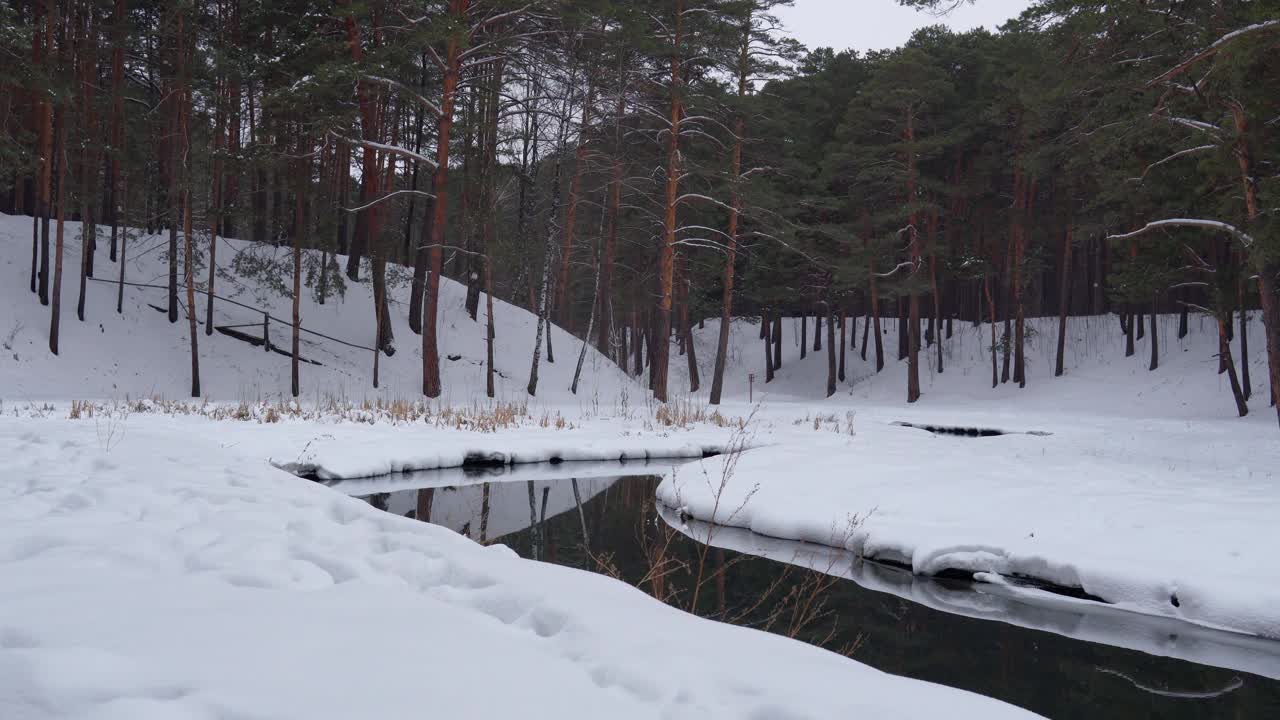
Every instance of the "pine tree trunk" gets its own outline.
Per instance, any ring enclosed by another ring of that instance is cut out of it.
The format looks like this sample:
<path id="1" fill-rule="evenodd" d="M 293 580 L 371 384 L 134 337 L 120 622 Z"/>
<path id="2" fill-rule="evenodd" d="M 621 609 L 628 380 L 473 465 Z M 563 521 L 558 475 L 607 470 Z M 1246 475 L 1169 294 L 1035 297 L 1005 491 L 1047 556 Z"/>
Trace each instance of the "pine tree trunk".
<path id="1" fill-rule="evenodd" d="M 1217 319 L 1219 339 L 1219 352 L 1228 378 L 1239 416 L 1244 418 L 1249 412 L 1237 374 L 1236 369 L 1230 350 L 1230 346 L 1226 331 L 1228 321 L 1220 314 Z"/>
<path id="2" fill-rule="evenodd" d="M 1277 408 L 1278 417 L 1280 417 L 1280 302 L 1276 295 L 1276 277 L 1280 272 L 1280 263 L 1273 262 L 1259 267 L 1258 280 L 1262 319 L 1268 363 L 1271 404 Z"/>
<path id="3" fill-rule="evenodd" d="M 933 310 L 930 323 L 932 336 L 936 346 L 937 374 L 944 374 L 944 364 L 943 345 L 941 335 L 942 322 L 941 317 L 941 300 L 936 269 L 936 256 L 932 250 L 929 255 L 930 280 L 932 288 Z M 932 230 L 931 235 L 936 241 L 936 230 Z M 936 228 L 936 214 L 931 221 Z"/>
<path id="4" fill-rule="evenodd" d="M 57 187 L 58 185 L 56 232 L 53 268 L 51 307 L 51 320 L 49 338 L 51 354 L 59 354 L 59 342 L 62 270 L 64 246 L 66 158 L 65 150 L 66 142 L 66 108 L 59 108 L 57 115 L 57 131 L 58 137 L 57 148 Z"/>
<path id="5" fill-rule="evenodd" d="M 684 304 L 682 334 L 684 338 L 690 386 L 689 393 L 696 393 L 700 388 L 700 377 L 693 337 L 693 327 L 689 319 L 688 306 L 688 297 L 690 293 L 690 281 L 686 274 L 685 281 L 685 300 Z"/>
<path id="6" fill-rule="evenodd" d="M 611 175 L 607 213 L 604 251 L 602 256 L 599 317 L 597 348 L 608 357 L 612 329 L 612 313 L 613 273 L 616 250 L 621 202 L 621 195 L 624 167 L 621 121 L 626 109 L 625 101 L 626 95 L 625 90 L 620 90 L 615 116 L 615 137 L 614 160 Z M 624 349 L 620 354 L 622 361 L 620 365 L 625 369 L 627 355 Z"/>
<path id="7" fill-rule="evenodd" d="M 834 318 L 834 314 L 829 305 L 826 310 L 828 318 L 827 327 L 827 353 L 828 367 L 826 397 L 830 397 L 835 394 L 837 386 L 837 366 Z M 843 354 L 843 343 L 841 343 L 839 351 Z"/>
<path id="8" fill-rule="evenodd" d="M 182 111 L 175 94 L 171 92 L 168 99 L 170 137 L 164 141 L 167 178 L 167 192 L 165 200 L 169 216 L 168 239 L 168 318 L 170 323 L 176 323 L 178 319 L 178 247 L 177 236 L 181 222 L 180 193 L 178 185 L 178 166 L 180 162 L 175 137 L 179 135 L 181 122 L 179 117 Z"/>
<path id="9" fill-rule="evenodd" d="M 765 365 L 765 379 L 766 385 L 774 380 L 774 364 L 771 355 L 772 340 L 771 321 L 767 312 L 762 315 L 763 342 Z"/>
<path id="10" fill-rule="evenodd" d="M 588 130 L 590 108 L 594 102 L 594 86 L 589 77 L 582 109 L 578 139 L 575 151 L 575 162 L 567 200 L 559 270 L 556 282 L 556 302 L 557 316 L 561 325 L 572 332 L 569 312 L 570 294 L 569 290 L 570 280 L 569 274 L 575 237 L 577 211 L 581 194 L 582 178 L 586 168 Z"/>
<path id="11" fill-rule="evenodd" d="M 868 341 L 871 334 L 870 328 L 872 319 L 872 313 L 869 306 L 865 315 L 864 324 L 863 339 L 860 354 L 860 359 L 865 362 L 867 358 Z"/>
<path id="12" fill-rule="evenodd" d="M 129 234 L 129 220 L 130 216 L 129 209 L 128 180 L 127 175 L 122 173 L 120 180 L 120 193 L 123 204 L 123 212 L 121 216 L 123 225 L 119 240 L 118 281 L 117 306 L 116 305 L 117 314 L 123 315 L 123 298 L 125 283 L 127 252 L 127 246 Z"/>
<path id="13" fill-rule="evenodd" d="M 304 161 L 298 161 L 297 184 L 295 199 L 292 258 L 293 263 L 292 313 L 291 364 L 291 393 L 294 398 L 299 397 L 300 391 L 300 302 L 302 287 L 302 235 L 306 228 L 304 216 L 304 196 L 309 176 L 309 172 Z M 310 147 L 301 147 L 299 155 L 304 156 L 310 152 Z"/>
<path id="14" fill-rule="evenodd" d="M 909 301 L 906 297 L 899 296 L 896 300 L 898 335 L 898 361 L 908 360 L 910 353 L 910 341 L 911 333 L 909 324 L 910 318 Z"/>
<path id="15" fill-rule="evenodd" d="M 990 275 L 984 275 L 983 282 L 983 287 L 987 303 L 991 326 L 991 344 L 990 348 L 992 375 L 992 389 L 998 388 L 999 382 L 997 363 L 997 347 L 998 347 L 996 326 L 997 322 L 996 315 L 996 310 L 991 287 Z"/>
<path id="16" fill-rule="evenodd" d="M 112 113 L 110 170 L 109 183 L 109 200 L 111 231 L 109 256 L 112 263 L 117 261 L 118 247 L 121 165 L 120 160 L 124 142 L 123 108 L 124 46 L 126 36 L 123 24 L 126 17 L 125 0 L 114 0 L 113 20 L 112 79 L 111 83 L 112 93 Z"/>
<path id="17" fill-rule="evenodd" d="M 494 343 L 496 336 L 493 297 L 492 266 L 492 258 L 486 253 L 485 260 L 485 282 L 486 304 L 486 391 L 487 397 L 492 398 L 496 396 L 494 363 L 495 359 Z"/>
<path id="18" fill-rule="evenodd" d="M 214 328 L 214 319 L 213 314 L 216 273 L 217 245 L 222 215 L 221 198 L 223 162 L 222 153 L 224 138 L 225 109 L 218 107 L 214 139 L 214 153 L 210 193 L 210 205 L 208 209 L 208 224 L 210 229 L 208 281 L 207 280 L 205 335 L 212 336 Z"/>
<path id="19" fill-rule="evenodd" d="M 1237 285 L 1239 312 L 1239 337 L 1241 349 L 1241 378 L 1243 393 L 1246 400 L 1251 399 L 1252 393 L 1250 370 L 1248 334 L 1248 311 L 1244 291 L 1245 282 L 1241 281 Z M 1153 343 L 1155 338 L 1154 315 L 1153 310 Z"/>
<path id="20" fill-rule="evenodd" d="M 846 331 L 847 319 L 844 311 L 842 310 L 839 315 L 840 331 L 840 342 L 839 361 L 838 380 L 843 383 L 846 379 Z"/>
<path id="21" fill-rule="evenodd" d="M 782 365 L 782 317 L 780 313 L 773 314 L 773 331 L 772 336 L 774 347 L 774 366 L 775 370 L 781 369 Z"/>
<path id="22" fill-rule="evenodd" d="M 1150 359 L 1149 370 L 1153 371 L 1159 368 L 1158 339 L 1158 318 L 1156 310 L 1157 300 L 1153 298 L 1152 303 L 1152 311 L 1150 314 Z M 1247 369 L 1246 371 L 1246 380 L 1247 378 Z"/>
<path id="23" fill-rule="evenodd" d="M 806 358 L 807 354 L 807 339 L 808 335 L 807 328 L 807 313 L 801 313 L 800 320 L 800 338 L 799 343 L 800 357 L 802 360 Z"/>
<path id="24" fill-rule="evenodd" d="M 443 260 L 443 248 L 446 222 L 449 158 L 449 147 L 460 68 L 461 47 L 457 35 L 451 35 L 447 42 L 440 117 L 437 126 L 437 164 L 433 182 L 434 201 L 429 254 L 428 280 L 425 295 L 422 342 L 423 372 L 423 392 L 427 397 L 435 398 L 441 395 L 441 385 L 437 337 L 439 292 Z M 450 16 L 461 22 L 466 16 L 471 0 L 450 0 Z M 536 381 L 531 378 L 531 387 L 536 387 Z"/>
<path id="25" fill-rule="evenodd" d="M 660 247 L 658 267 L 658 301 L 654 343 L 653 384 L 654 399 L 666 403 L 673 289 L 674 257 L 677 227 L 677 210 L 681 169 L 680 147 L 679 143 L 683 113 L 682 95 L 683 77 L 682 49 L 684 40 L 684 0 L 674 0 L 674 29 L 670 62 L 670 112 L 666 164 L 663 238 Z"/>
<path id="26" fill-rule="evenodd" d="M 1068 229 L 1064 238 L 1063 245 L 1061 275 L 1061 281 L 1059 289 L 1059 301 L 1058 305 L 1059 323 L 1055 365 L 1055 377 L 1061 377 L 1064 373 L 1065 337 L 1066 336 L 1070 294 L 1070 285 L 1069 281 L 1072 256 L 1072 230 Z"/>
<path id="27" fill-rule="evenodd" d="M 1134 327 L 1135 321 L 1133 314 L 1126 307 L 1121 316 L 1128 319 L 1122 322 L 1126 341 L 1125 357 L 1131 357 L 1136 353 L 1134 339 L 1135 331 Z M 1226 368 L 1224 366 L 1220 372 Z"/>
<path id="28" fill-rule="evenodd" d="M 191 185 L 192 181 L 190 128 L 193 100 L 189 72 L 191 51 L 186 29 L 186 11 L 179 11 L 177 28 L 181 100 L 177 104 L 179 116 L 181 159 L 173 170 L 181 185 L 184 244 L 184 275 L 191 359 L 191 396 L 195 398 L 201 396 L 198 344 L 198 326 L 195 296 L 194 239 L 191 200 Z"/>

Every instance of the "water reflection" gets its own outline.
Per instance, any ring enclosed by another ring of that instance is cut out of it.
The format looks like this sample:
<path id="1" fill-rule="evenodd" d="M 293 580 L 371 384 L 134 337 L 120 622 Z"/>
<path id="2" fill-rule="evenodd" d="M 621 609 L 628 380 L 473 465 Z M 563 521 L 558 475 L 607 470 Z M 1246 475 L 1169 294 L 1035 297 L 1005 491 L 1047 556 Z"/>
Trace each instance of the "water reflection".
<path id="1" fill-rule="evenodd" d="M 657 477 L 634 475 L 645 467 L 634 464 L 621 471 L 616 462 L 582 467 L 569 463 L 479 474 L 455 470 L 336 485 L 391 512 L 427 519 L 479 539 L 506 544 L 524 556 L 605 573 L 625 581 L 670 604 L 721 620 L 787 635 L 852 657 L 891 673 L 923 679 L 995 697 L 1052 718 L 1168 718 L 1172 720 L 1280 718 L 1280 643 L 1209 630 L 1061 598 L 1037 598 L 1031 604 L 1014 589 L 916 577 L 896 568 L 861 562 L 830 548 L 772 540 L 743 531 L 682 522 L 653 503 Z M 670 469 L 659 462 L 648 473 Z"/>

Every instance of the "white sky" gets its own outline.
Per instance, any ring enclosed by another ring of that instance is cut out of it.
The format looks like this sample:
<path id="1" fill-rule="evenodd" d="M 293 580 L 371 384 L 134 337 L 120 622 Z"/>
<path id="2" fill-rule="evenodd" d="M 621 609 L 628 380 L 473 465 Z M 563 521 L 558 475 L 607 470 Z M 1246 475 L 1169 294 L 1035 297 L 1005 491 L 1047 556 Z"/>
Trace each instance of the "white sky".
<path id="1" fill-rule="evenodd" d="M 850 47 L 862 51 L 897 47 L 906 42 L 915 29 L 943 22 L 959 32 L 981 26 L 994 30 L 1030 5 L 1031 0 L 977 0 L 975 4 L 963 6 L 942 18 L 900 6 L 896 0 L 796 0 L 793 8 L 777 8 L 776 13 L 786 25 L 789 36 L 796 38 L 810 48 L 832 47 L 839 51 Z"/>

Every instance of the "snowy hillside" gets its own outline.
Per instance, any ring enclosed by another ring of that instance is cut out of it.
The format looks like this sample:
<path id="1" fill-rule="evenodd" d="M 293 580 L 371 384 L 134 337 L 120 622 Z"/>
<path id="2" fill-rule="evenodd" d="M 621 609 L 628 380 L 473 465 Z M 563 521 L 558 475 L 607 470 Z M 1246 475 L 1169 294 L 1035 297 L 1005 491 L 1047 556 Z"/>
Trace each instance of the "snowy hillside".
<path id="1" fill-rule="evenodd" d="M 922 408 L 954 407 L 1058 411 L 1166 418 L 1234 418 L 1235 408 L 1225 376 L 1217 374 L 1217 336 L 1211 320 L 1192 315 L 1188 337 L 1178 340 L 1176 316 L 1159 318 L 1160 368 L 1148 372 L 1150 334 L 1138 341 L 1134 357 L 1124 357 L 1124 340 L 1114 316 L 1070 318 L 1064 378 L 1052 377 L 1058 322 L 1053 318 L 1029 319 L 1028 386 L 990 388 L 990 326 L 956 322 L 954 337 L 945 341 L 945 373 L 937 374 L 935 348 L 922 348 Z M 47 352 L 49 313 L 28 290 L 30 218 L 0 215 L 0 341 L 0 398 L 23 402 L 73 398 L 186 397 L 190 381 L 186 317 L 167 323 L 164 289 L 125 287 L 123 316 L 114 312 L 118 266 L 108 261 L 106 242 L 99 242 L 96 281 L 89 282 L 86 323 L 75 320 L 76 266 L 70 260 L 64 269 L 62 351 L 56 358 Z M 846 350 L 846 378 L 831 401 L 825 401 L 826 351 L 812 352 L 813 323 L 808 323 L 808 357 L 800 358 L 800 320 L 784 319 L 783 366 L 774 381 L 766 385 L 758 319 L 733 321 L 725 382 L 726 401 L 821 402 L 831 405 L 905 406 L 906 364 L 896 360 L 897 323 L 883 322 L 886 369 L 875 374 L 873 349 L 861 360 L 863 321 L 856 324 L 857 350 Z M 395 265 L 388 270 L 396 354 L 380 359 L 380 389 L 372 388 L 372 352 L 302 333 L 302 356 L 321 364 L 302 364 L 302 399 L 420 398 L 421 341 L 407 326 L 408 272 Z M 218 333 L 199 336 L 203 393 L 214 401 L 274 400 L 289 394 L 289 358 Z M 465 287 L 445 278 L 441 286 L 440 347 L 444 404 L 465 405 L 485 396 L 484 309 L 475 322 L 464 311 Z M 568 393 L 581 341 L 553 327 L 556 363 L 541 365 L 539 403 L 579 405 L 643 405 L 647 390 L 589 347 L 578 395 Z M 524 400 L 537 318 L 520 308 L 495 300 L 497 398 Z M 373 302 L 368 283 L 347 283 L 345 295 L 319 306 L 312 291 L 303 290 L 302 327 L 359 346 L 370 346 L 373 334 Z M 288 264 L 289 250 L 221 240 L 217 293 L 285 319 L 291 316 L 290 298 L 232 271 L 237 252 Z M 167 276 L 166 236 L 148 236 L 130 243 L 126 282 L 163 285 Z M 1255 390 L 1251 422 L 1265 422 L 1266 365 L 1261 324 L 1255 310 L 1250 321 L 1250 368 Z M 704 401 L 709 390 L 719 321 L 711 318 L 694 335 L 703 387 L 695 397 Z M 261 313 L 221 302 L 215 304 L 215 324 L 261 338 Z M 688 393 L 688 366 L 672 345 L 671 388 L 675 397 Z M 78 223 L 67 225 L 66 257 L 79 259 Z M 290 327 L 272 322 L 272 343 L 287 347 Z M 203 331 L 204 299 L 198 295 L 198 317 Z M 207 275 L 202 254 L 197 276 Z"/>
<path id="2" fill-rule="evenodd" d="M 116 284 L 89 281 L 86 323 L 75 320 L 80 249 L 79 223 L 67 223 L 63 282 L 61 355 L 48 353 L 49 312 L 29 290 L 31 218 L 0 215 L 0 342 L 0 397 L 13 402 L 76 398 L 117 399 L 158 396 L 183 399 L 190 393 L 189 343 L 183 291 L 179 322 L 170 325 L 165 314 L 166 290 L 126 286 L 123 315 L 115 314 Z M 421 340 L 407 325 L 408 273 L 403 267 L 389 267 L 389 300 L 397 353 L 380 359 L 380 390 L 372 389 L 372 352 L 303 333 L 300 355 L 321 365 L 301 364 L 301 395 L 305 401 L 339 397 L 356 402 L 366 398 L 414 399 L 421 397 Z M 270 400 L 289 395 L 290 359 L 217 332 L 199 337 L 202 392 L 215 401 Z M 466 404 L 485 395 L 485 318 L 483 306 L 476 322 L 464 310 L 465 287 L 445 278 L 440 287 L 440 346 L 443 404 Z M 347 282 L 345 296 L 318 305 L 312 292 L 304 288 L 301 326 L 357 346 L 372 346 L 374 331 L 373 304 L 367 269 L 360 284 Z M 525 399 L 537 320 L 522 309 L 495 300 L 497 398 Z M 284 319 L 291 318 L 291 298 L 232 273 L 236 253 L 249 253 L 291 266 L 290 250 L 220 239 L 216 293 Z M 593 349 L 589 349 L 577 398 L 584 405 L 596 400 L 610 406 L 628 392 L 634 403 L 641 396 L 639 387 Z M 557 362 L 541 364 L 539 393 L 543 400 L 565 403 L 576 399 L 568 393 L 581 342 L 556 327 L 552 338 Z M 155 235 L 129 242 L 126 282 L 163 285 L 167 282 L 167 236 Z M 260 339 L 262 314 L 226 303 L 215 303 L 215 326 L 249 325 L 240 331 Z M 99 240 L 96 265 L 98 280 L 116 280 L 119 266 L 109 261 L 107 241 Z M 272 343 L 288 348 L 290 326 L 271 323 Z M 197 294 L 198 316 L 203 331 L 205 296 Z M 196 277 L 208 277 L 203 253 Z"/>
<path id="3" fill-rule="evenodd" d="M 1028 318 L 1027 385 L 1021 390 L 1012 382 L 991 389 L 990 324 L 954 323 L 954 337 L 944 341 L 944 373 L 937 373 L 936 347 L 921 347 L 921 409 L 963 407 L 977 410 L 1042 411 L 1171 418 L 1236 418 L 1236 410 L 1226 375 L 1218 375 L 1216 327 L 1208 317 L 1191 315 L 1187 338 L 1177 338 L 1178 316 L 1170 315 L 1158 318 L 1160 366 L 1149 372 L 1151 333 L 1136 342 L 1134 355 L 1127 358 L 1116 315 L 1069 318 L 1063 377 L 1053 377 L 1058 323 L 1056 318 Z M 814 402 L 824 400 L 827 374 L 826 330 L 824 325 L 821 351 L 813 352 L 813 318 L 809 318 L 806 358 L 800 359 L 800 319 L 783 320 L 783 364 L 773 383 L 765 384 L 763 340 L 759 339 L 759 318 L 733 320 L 725 379 L 725 397 L 744 401 L 749 396 L 749 374 L 755 374 L 754 398 L 768 402 Z M 867 361 L 861 360 L 863 318 L 857 319 L 857 350 L 846 350 L 846 377 L 828 406 L 906 406 L 906 361 L 897 361 L 897 322 L 887 318 L 882 324 L 885 368 L 877 375 L 873 345 L 868 347 Z M 1267 372 L 1261 317 L 1254 309 L 1249 320 L 1250 369 L 1254 392 L 1249 421 L 1275 422 L 1275 414 L 1266 408 Z M 700 398 L 708 394 L 719 328 L 719 319 L 708 319 L 702 329 L 695 328 L 695 342 L 702 383 Z M 687 362 L 673 351 L 671 388 L 683 392 L 689 388 Z M 1234 342 L 1231 349 L 1240 368 L 1239 343 Z"/>

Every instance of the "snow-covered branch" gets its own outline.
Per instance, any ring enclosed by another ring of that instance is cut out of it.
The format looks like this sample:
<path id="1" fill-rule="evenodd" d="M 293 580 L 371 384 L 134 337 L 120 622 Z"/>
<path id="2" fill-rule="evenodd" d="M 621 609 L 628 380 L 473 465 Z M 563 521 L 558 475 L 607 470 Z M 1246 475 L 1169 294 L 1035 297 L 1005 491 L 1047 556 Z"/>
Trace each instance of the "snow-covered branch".
<path id="1" fill-rule="evenodd" d="M 405 189 L 393 192 L 376 199 L 364 205 L 351 208 L 342 208 L 349 213 L 356 213 L 383 202 L 399 195 L 408 194 L 424 197 L 435 200 L 435 194 L 422 191 Z"/>
<path id="2" fill-rule="evenodd" d="M 1217 145 L 1203 145 L 1186 149 L 1174 153 L 1167 157 L 1148 166 L 1144 171 L 1140 177 L 1130 179 L 1134 182 L 1142 182 L 1153 169 L 1179 158 L 1189 155 L 1210 150 L 1216 149 Z"/>
<path id="3" fill-rule="evenodd" d="M 1148 83 L 1148 87 L 1170 80 L 1178 76 L 1197 63 L 1216 54 L 1229 44 L 1243 37 L 1256 33 L 1280 30 L 1280 18 L 1240 28 L 1225 35 L 1207 47 L 1181 63 Z"/>
<path id="4" fill-rule="evenodd" d="M 374 75 L 365 74 L 361 77 L 369 81 L 383 84 L 392 89 L 398 90 L 409 96 L 437 117 L 442 114 L 442 110 L 434 103 L 411 88 L 393 79 Z"/>
<path id="5" fill-rule="evenodd" d="M 1255 241 L 1250 235 L 1227 223 L 1206 219 L 1175 218 L 1150 222 L 1139 230 L 1128 233 L 1108 236 L 1108 240 L 1121 240 L 1136 237 L 1156 229 L 1179 227 L 1188 227 L 1223 232 L 1231 235 L 1247 248 L 1251 247 Z"/>
<path id="6" fill-rule="evenodd" d="M 425 163 L 434 168 L 438 167 L 436 161 L 428 157 L 402 147 L 361 139 L 349 138 L 330 132 L 334 137 L 353 144 L 401 156 L 419 162 Z"/>

